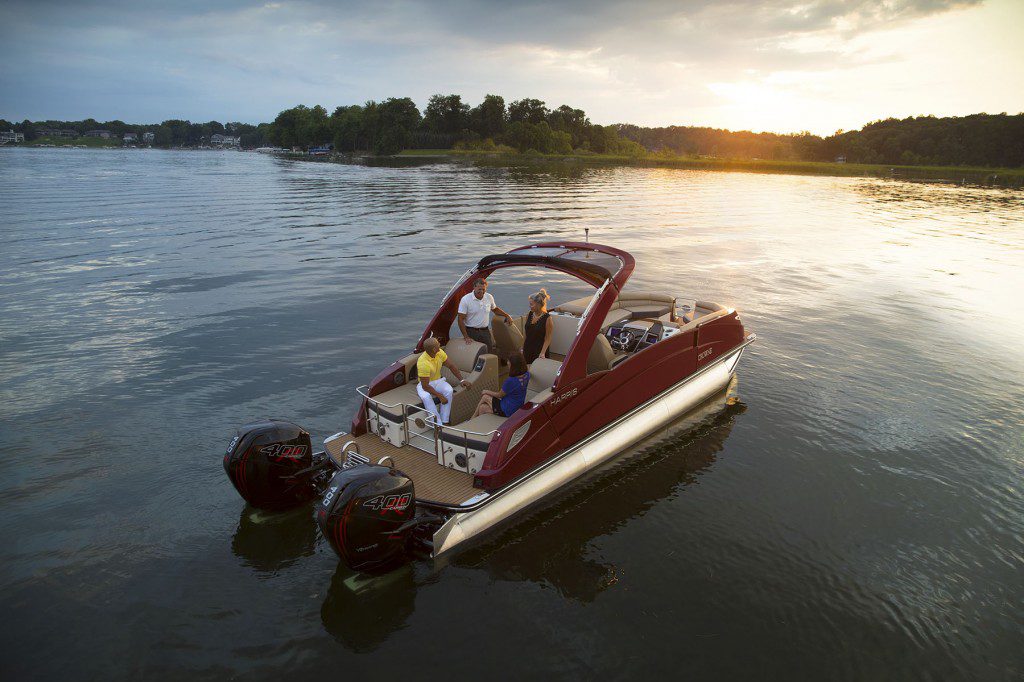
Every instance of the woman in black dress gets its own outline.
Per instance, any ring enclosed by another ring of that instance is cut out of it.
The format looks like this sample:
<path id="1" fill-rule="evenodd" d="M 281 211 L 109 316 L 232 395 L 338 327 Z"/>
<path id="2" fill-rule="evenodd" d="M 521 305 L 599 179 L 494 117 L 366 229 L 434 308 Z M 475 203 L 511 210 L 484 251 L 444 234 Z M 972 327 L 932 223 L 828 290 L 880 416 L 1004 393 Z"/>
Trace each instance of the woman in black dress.
<path id="1" fill-rule="evenodd" d="M 538 292 L 529 296 L 529 304 L 530 310 L 524 323 L 524 335 L 523 354 L 527 363 L 531 363 L 538 357 L 547 357 L 548 350 L 553 334 L 554 325 L 546 308 L 547 303 L 550 297 L 543 288 Z"/>

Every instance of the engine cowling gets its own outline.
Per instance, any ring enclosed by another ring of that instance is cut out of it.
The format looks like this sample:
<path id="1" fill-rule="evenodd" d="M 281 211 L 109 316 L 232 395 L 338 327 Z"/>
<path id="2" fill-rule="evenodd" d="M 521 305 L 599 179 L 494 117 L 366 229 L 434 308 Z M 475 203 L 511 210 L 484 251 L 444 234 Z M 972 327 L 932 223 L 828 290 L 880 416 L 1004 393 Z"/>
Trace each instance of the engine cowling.
<path id="1" fill-rule="evenodd" d="M 226 473 L 239 494 L 252 505 L 264 509 L 286 509 L 315 498 L 318 492 L 313 480 L 307 472 L 313 467 L 313 455 L 309 433 L 295 424 L 274 419 L 243 425 L 229 445 L 223 461 Z"/>
<path id="2" fill-rule="evenodd" d="M 373 572 L 398 563 L 405 557 L 415 514 L 415 497 L 413 481 L 400 471 L 381 465 L 359 465 L 337 472 L 328 485 L 315 515 L 322 534 L 343 562 L 351 569 L 362 572 Z"/>

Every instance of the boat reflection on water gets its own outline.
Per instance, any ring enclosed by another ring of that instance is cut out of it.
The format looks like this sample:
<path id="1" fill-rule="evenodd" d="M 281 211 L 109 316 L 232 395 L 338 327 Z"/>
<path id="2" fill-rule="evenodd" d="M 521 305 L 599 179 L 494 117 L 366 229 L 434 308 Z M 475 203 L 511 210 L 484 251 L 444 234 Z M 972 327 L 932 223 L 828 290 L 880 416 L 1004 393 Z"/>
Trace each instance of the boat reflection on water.
<path id="1" fill-rule="evenodd" d="M 634 446 L 610 466 L 594 474 L 587 482 L 575 486 L 570 494 L 487 543 L 465 552 L 452 561 L 456 566 L 484 568 L 498 580 L 529 581 L 550 585 L 566 598 L 589 602 L 619 579 L 616 568 L 588 556 L 591 541 L 612 532 L 625 522 L 643 515 L 658 502 L 677 493 L 713 464 L 730 433 L 737 417 L 746 410 L 733 391 L 736 383 L 735 378 L 729 388 L 703 404 L 657 434 Z"/>
<path id="2" fill-rule="evenodd" d="M 261 571 L 273 572 L 291 565 L 300 558 L 313 555 L 318 540 L 315 524 L 311 523 L 309 507 L 305 506 L 285 513 L 261 511 L 247 504 L 243 507 L 232 542 L 232 552 L 247 565 Z"/>
<path id="3" fill-rule="evenodd" d="M 417 573 L 415 565 L 407 564 L 376 576 L 355 573 L 340 562 L 331 580 L 326 598 L 321 607 L 321 620 L 325 630 L 348 649 L 355 652 L 368 652 L 373 650 L 405 625 L 407 619 L 414 612 L 417 587 Z"/>

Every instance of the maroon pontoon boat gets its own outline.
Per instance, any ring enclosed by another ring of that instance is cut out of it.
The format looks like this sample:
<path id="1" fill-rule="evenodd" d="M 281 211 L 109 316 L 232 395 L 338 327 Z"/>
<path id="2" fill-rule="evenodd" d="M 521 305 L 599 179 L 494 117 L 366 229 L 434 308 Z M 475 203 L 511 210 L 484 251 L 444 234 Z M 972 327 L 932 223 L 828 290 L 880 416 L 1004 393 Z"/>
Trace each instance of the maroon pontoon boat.
<path id="1" fill-rule="evenodd" d="M 581 242 L 547 242 L 484 257 L 455 283 L 421 336 L 414 351 L 383 370 L 372 382 L 357 389 L 363 399 L 349 430 L 326 438 L 324 452 L 312 453 L 309 434 L 294 424 L 272 420 L 243 426 L 225 454 L 224 467 L 239 493 L 254 506 L 279 510 L 321 496 L 315 512 L 321 532 L 345 563 L 357 571 L 373 572 L 411 555 L 439 557 L 550 495 L 727 387 L 744 350 L 756 337 L 746 333 L 736 311 L 704 300 L 682 301 L 666 293 L 633 291 L 624 288 L 634 268 L 634 257 L 621 249 Z M 449 338 L 460 298 L 471 290 L 474 279 L 511 267 L 543 267 L 572 275 L 595 287 L 594 295 L 553 307 L 554 332 L 547 357 L 531 363 L 527 402 L 508 419 L 491 414 L 472 417 L 483 390 L 497 390 L 509 369 L 498 358 L 522 347 L 522 318 L 510 326 L 498 320 L 492 327 L 498 354 L 490 354 L 482 343 Z M 443 369 L 454 389 L 450 425 L 438 425 L 417 396 L 416 360 L 430 336 L 435 337 L 470 385 L 465 388 Z"/>

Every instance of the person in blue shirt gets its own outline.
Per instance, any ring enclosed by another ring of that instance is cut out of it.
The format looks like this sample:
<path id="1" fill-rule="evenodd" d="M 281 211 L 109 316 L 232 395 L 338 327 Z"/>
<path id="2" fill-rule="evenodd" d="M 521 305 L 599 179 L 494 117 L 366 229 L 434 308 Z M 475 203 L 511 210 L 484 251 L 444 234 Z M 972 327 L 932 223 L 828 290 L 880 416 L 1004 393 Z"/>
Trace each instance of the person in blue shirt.
<path id="1" fill-rule="evenodd" d="M 492 413 L 501 417 L 509 417 L 525 403 L 530 376 L 523 354 L 517 351 L 511 354 L 509 358 L 510 370 L 509 376 L 503 383 L 500 391 L 483 390 L 481 399 L 474 416 Z"/>

